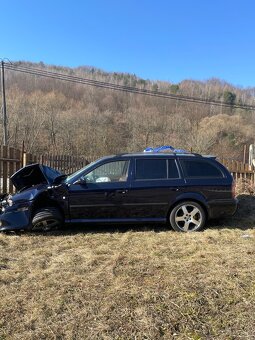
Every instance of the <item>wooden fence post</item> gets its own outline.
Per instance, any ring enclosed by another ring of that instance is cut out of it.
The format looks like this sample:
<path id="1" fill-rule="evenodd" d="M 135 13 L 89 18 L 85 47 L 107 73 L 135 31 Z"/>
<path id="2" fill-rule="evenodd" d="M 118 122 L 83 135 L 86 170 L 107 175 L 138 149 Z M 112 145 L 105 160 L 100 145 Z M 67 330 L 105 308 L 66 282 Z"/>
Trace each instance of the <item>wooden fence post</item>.
<path id="1" fill-rule="evenodd" d="M 22 156 L 22 167 L 25 167 L 27 164 L 27 155 L 25 151 L 23 151 Z"/>

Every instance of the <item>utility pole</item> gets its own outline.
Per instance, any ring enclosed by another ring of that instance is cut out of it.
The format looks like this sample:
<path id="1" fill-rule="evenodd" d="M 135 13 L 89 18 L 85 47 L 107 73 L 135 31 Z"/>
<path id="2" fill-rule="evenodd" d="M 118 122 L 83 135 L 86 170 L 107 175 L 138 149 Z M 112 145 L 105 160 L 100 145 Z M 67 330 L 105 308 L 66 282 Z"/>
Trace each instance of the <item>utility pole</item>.
<path id="1" fill-rule="evenodd" d="M 7 144 L 8 137 L 7 126 L 7 119 L 6 106 L 5 89 L 4 69 L 4 63 L 5 62 L 1 61 L 1 76 L 2 94 L 2 108 L 3 126 L 3 145 L 6 146 Z"/>

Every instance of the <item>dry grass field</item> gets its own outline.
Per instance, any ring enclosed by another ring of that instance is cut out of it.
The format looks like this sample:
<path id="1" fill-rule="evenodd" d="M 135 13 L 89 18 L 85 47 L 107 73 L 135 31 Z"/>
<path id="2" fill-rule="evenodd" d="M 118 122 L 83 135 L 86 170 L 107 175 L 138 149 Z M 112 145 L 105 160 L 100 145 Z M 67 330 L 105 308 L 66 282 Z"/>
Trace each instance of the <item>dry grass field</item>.
<path id="1" fill-rule="evenodd" d="M 76 227 L 46 234 L 30 234 L 12 235 L 0 234 L 0 339 L 171 339 L 255 339 L 255 197 L 240 196 L 240 209 L 235 217 L 219 222 L 210 223 L 209 228 L 203 232 L 197 233 L 181 234 L 159 227 L 119 227 L 118 230 L 108 227 Z"/>

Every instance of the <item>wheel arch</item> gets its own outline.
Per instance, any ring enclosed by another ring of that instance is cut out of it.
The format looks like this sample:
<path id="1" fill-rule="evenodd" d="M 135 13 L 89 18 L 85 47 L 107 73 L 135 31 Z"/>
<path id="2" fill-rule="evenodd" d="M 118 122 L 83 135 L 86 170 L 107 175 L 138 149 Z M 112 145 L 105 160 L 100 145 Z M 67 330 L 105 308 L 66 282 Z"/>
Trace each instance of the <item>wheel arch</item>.
<path id="1" fill-rule="evenodd" d="M 44 192 L 37 196 L 32 205 L 31 214 L 31 218 L 33 218 L 37 210 L 48 207 L 56 208 L 59 210 L 63 217 L 65 216 L 63 208 L 61 206 L 58 201 L 50 197 L 48 193 L 46 192 Z"/>

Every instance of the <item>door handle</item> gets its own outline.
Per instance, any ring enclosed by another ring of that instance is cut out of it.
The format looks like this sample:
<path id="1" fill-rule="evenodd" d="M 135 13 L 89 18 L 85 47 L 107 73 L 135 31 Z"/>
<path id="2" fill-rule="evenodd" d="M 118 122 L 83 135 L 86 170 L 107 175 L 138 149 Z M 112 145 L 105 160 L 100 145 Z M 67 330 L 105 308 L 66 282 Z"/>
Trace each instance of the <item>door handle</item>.
<path id="1" fill-rule="evenodd" d="M 171 191 L 175 191 L 175 192 L 179 191 L 179 188 L 170 188 Z"/>
<path id="2" fill-rule="evenodd" d="M 116 193 L 121 194 L 125 194 L 129 191 L 125 189 L 121 189 L 123 190 L 116 190 Z"/>
<path id="3" fill-rule="evenodd" d="M 120 190 L 116 190 L 108 192 L 105 192 L 105 197 L 113 197 L 117 194 L 121 194 L 123 195 L 127 193 L 129 191 L 127 190 L 124 189 Z"/>
<path id="4" fill-rule="evenodd" d="M 109 191 L 111 192 L 105 192 L 105 197 L 109 197 L 107 198 L 111 197 L 114 197 L 115 196 L 115 192 L 113 191 Z"/>

